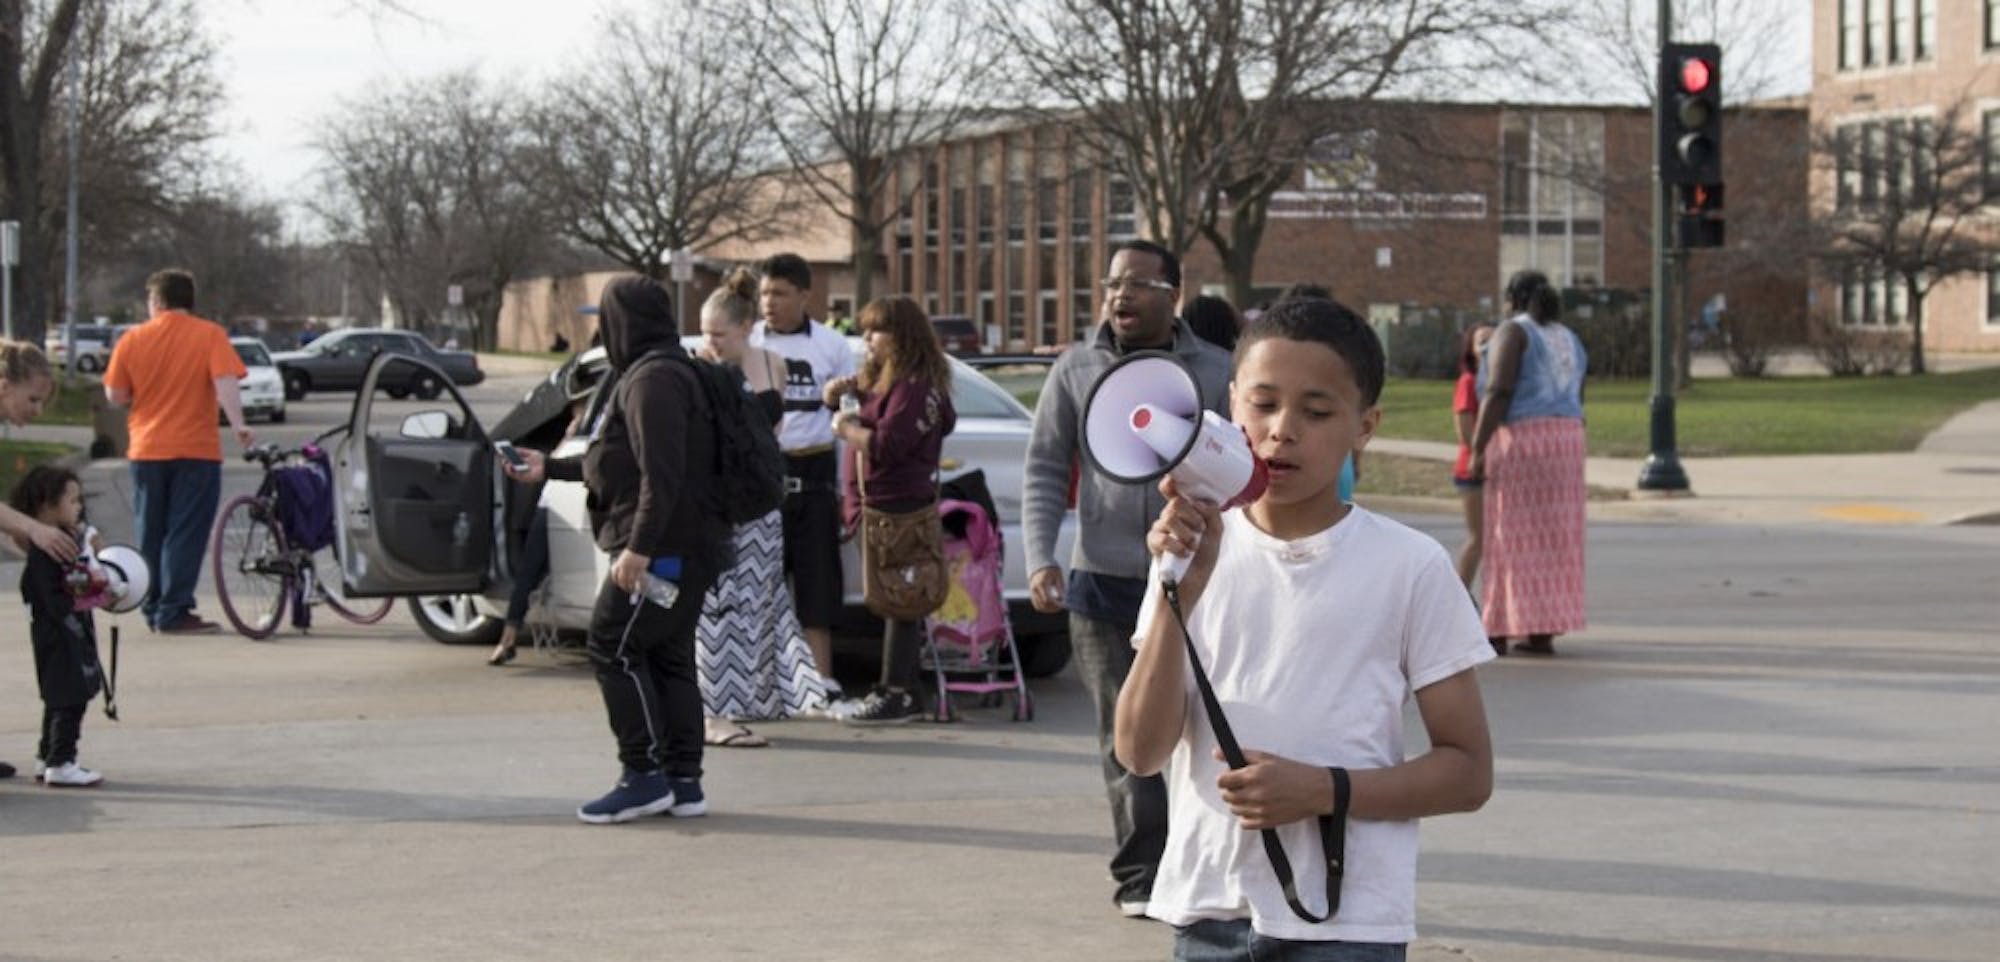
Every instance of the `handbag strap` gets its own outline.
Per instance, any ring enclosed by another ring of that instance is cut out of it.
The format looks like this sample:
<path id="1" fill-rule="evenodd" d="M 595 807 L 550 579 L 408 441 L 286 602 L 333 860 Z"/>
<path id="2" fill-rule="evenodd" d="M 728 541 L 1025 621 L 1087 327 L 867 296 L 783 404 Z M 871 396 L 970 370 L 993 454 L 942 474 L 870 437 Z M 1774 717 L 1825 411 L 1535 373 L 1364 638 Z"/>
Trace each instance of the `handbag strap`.
<path id="1" fill-rule="evenodd" d="M 1320 924 L 1334 918 L 1338 911 L 1344 871 L 1345 830 L 1350 798 L 1350 778 L 1345 768 L 1329 767 L 1335 791 L 1334 813 L 1318 817 L 1327 877 L 1326 890 L 1327 908 L 1324 914 L 1316 915 L 1306 908 L 1298 893 L 1293 869 L 1275 829 L 1260 829 L 1261 843 L 1292 912 L 1303 921 Z M 1220 705 L 1185 623 L 1179 600 L 1178 585 L 1164 585 L 1165 596 L 1183 638 L 1206 714 L 1225 760 L 1231 770 L 1243 769 L 1248 764 Z"/>

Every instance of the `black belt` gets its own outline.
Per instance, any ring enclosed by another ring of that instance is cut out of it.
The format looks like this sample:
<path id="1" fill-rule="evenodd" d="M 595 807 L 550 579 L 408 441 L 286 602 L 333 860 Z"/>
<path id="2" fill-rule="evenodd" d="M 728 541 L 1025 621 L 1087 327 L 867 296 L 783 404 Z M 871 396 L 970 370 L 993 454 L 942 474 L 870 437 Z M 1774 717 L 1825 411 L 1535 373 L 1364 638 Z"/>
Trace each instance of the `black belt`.
<path id="1" fill-rule="evenodd" d="M 835 484 L 831 481 L 806 479 L 787 476 L 785 480 L 785 491 L 787 495 L 809 492 L 832 492 L 836 490 Z"/>

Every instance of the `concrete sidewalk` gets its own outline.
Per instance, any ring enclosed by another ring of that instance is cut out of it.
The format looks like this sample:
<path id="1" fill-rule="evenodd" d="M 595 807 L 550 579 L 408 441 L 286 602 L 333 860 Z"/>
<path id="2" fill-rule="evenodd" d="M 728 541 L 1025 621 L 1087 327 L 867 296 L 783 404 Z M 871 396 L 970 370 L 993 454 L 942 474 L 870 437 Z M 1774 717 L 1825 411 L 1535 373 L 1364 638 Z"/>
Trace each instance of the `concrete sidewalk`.
<path id="1" fill-rule="evenodd" d="M 1630 501 L 1592 501 L 1589 510 L 1592 519 L 1774 524 L 1807 524 L 1823 522 L 1936 525 L 1973 523 L 2000 524 L 2000 400 L 1985 402 L 1954 417 L 1909 453 L 1767 457 L 1686 458 L 1682 465 L 1692 489 L 1688 495 L 1665 497 L 1634 490 L 1644 462 L 1640 459 L 1590 458 L 1585 465 L 1590 485 L 1634 491 Z M 1377 438 L 1370 450 L 1449 462 L 1457 451 L 1450 443 Z"/>

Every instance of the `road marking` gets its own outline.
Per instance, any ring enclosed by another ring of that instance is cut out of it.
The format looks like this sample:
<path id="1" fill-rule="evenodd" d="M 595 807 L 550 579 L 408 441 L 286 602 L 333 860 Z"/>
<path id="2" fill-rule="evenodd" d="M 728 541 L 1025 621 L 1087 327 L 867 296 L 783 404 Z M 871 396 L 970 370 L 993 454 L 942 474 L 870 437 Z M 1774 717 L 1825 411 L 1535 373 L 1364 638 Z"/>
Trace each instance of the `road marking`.
<path id="1" fill-rule="evenodd" d="M 1816 511 L 1819 515 L 1836 520 L 1863 523 L 1888 524 L 1911 524 L 1925 522 L 1926 516 L 1919 512 L 1875 504 L 1845 504 L 1820 508 Z"/>

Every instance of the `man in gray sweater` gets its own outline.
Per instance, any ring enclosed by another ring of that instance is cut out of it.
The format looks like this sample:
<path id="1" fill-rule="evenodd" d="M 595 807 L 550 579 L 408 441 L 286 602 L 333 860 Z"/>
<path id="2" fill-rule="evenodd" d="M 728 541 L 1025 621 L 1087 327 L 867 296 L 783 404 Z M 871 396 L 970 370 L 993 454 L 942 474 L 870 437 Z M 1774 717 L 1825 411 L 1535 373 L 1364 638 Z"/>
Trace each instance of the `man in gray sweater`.
<path id="1" fill-rule="evenodd" d="M 1113 757 L 1112 727 L 1117 696 L 1133 661 L 1132 639 L 1150 560 L 1143 538 L 1165 503 L 1154 484 L 1121 484 L 1098 474 L 1082 455 L 1081 438 L 1085 403 L 1098 377 L 1128 351 L 1168 350 L 1192 369 L 1205 406 L 1226 416 L 1231 356 L 1199 338 L 1176 315 L 1182 277 L 1177 257 L 1147 240 L 1116 244 L 1103 290 L 1103 318 L 1090 339 L 1064 352 L 1050 373 L 1039 400 L 1024 472 L 1023 523 L 1032 602 L 1039 611 L 1067 611 L 1077 666 L 1095 705 L 1104 776 L 1112 811 L 1116 847 L 1111 862 L 1117 907 L 1128 916 L 1143 917 L 1167 831 L 1166 794 L 1160 777 L 1132 777 Z M 1077 492 L 1078 528 L 1067 579 L 1055 554 L 1058 531 L 1066 508 L 1073 465 L 1080 467 Z"/>

